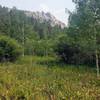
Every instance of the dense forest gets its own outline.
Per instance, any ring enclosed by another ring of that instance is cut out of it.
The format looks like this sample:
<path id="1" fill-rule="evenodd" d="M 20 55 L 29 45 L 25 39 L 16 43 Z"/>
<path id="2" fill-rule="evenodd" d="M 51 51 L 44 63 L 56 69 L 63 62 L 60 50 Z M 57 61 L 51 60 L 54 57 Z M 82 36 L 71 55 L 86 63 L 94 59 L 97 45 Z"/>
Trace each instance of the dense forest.
<path id="1" fill-rule="evenodd" d="M 14 82 L 13 75 L 9 77 L 9 82 L 6 81 L 5 86 L 6 90 L 11 92 L 9 94 L 5 93 L 4 97 L 0 91 L 0 98 L 10 97 L 10 100 L 93 100 L 100 100 L 100 76 L 99 72 L 100 60 L 100 0 L 73 0 L 73 2 L 76 6 L 74 12 L 68 11 L 69 16 L 68 21 L 68 25 L 62 28 L 61 26 L 57 25 L 52 26 L 48 21 L 41 22 L 31 16 L 28 16 L 24 13 L 27 11 L 17 9 L 16 7 L 10 8 L 0 6 L 0 66 L 3 66 L 5 69 L 0 68 L 4 71 L 4 70 L 13 71 L 14 75 L 19 79 L 17 85 L 19 86 L 18 89 L 20 89 L 20 84 L 21 84 L 19 80 L 22 80 L 23 84 L 25 81 L 27 86 L 26 92 L 22 91 L 20 92 L 16 88 L 14 96 L 9 96 L 14 94 L 13 90 L 10 90 L 10 84 L 13 79 Z M 40 94 L 31 95 L 31 93 L 36 92 L 34 85 L 39 88 L 40 88 L 39 92 Z M 46 86 L 41 87 L 43 80 L 45 85 Z M 34 80 L 38 83 L 32 82 L 32 76 Z M 8 65 L 10 69 L 6 68 L 6 63 Z M 39 81 L 40 79 L 40 83 L 35 80 L 36 77 Z M 0 80 L 0 87 L 3 83 Z M 28 86 L 27 79 L 31 87 Z M 85 88 L 81 92 L 80 88 Z M 70 88 L 66 87 L 65 82 Z M 17 87 L 13 85 L 13 89 Z M 15 74 L 17 71 L 19 75 Z M 61 83 L 57 81 L 62 80 Z M 24 83 L 22 89 L 24 90 Z M 25 67 L 29 65 L 31 67 Z M 71 78 L 65 78 L 69 76 Z M 31 89 L 33 86 L 33 92 Z M 6 100 L 5 98 L 0 100 Z M 45 94 L 40 93 L 41 91 Z M 59 66 L 57 68 L 54 66 Z M 44 66 L 48 66 L 48 68 Z M 34 71 L 32 71 L 34 67 Z M 20 77 L 22 75 L 22 79 Z M 24 79 L 26 77 L 26 81 Z M 75 83 L 75 87 L 74 85 L 73 83 Z M 71 87 L 72 84 L 73 89 Z M 31 90 L 27 90 L 28 88 Z M 16 91 L 18 91 L 18 95 L 17 93 Z M 7 73 L 5 72 L 7 76 Z M 92 88 L 92 90 L 89 89 Z M 73 99 L 68 99 L 71 98 Z"/>

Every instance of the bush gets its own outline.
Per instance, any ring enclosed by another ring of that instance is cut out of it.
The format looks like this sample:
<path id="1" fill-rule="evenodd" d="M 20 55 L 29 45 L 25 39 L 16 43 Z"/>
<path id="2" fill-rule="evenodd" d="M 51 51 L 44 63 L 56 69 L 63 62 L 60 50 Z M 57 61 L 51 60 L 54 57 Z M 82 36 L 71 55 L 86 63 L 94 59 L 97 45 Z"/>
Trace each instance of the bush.
<path id="1" fill-rule="evenodd" d="M 17 41 L 10 38 L 6 36 L 0 36 L 0 62 L 3 61 L 14 61 L 20 56 L 22 52 L 22 48 L 21 47 L 17 42 Z"/>
<path id="2" fill-rule="evenodd" d="M 57 55 L 61 58 L 60 59 L 68 64 L 71 64 L 75 62 L 75 61 L 74 57 L 79 53 L 79 49 L 78 48 L 71 45 L 64 41 L 62 41 L 60 40 L 56 47 L 56 51 Z"/>
<path id="3" fill-rule="evenodd" d="M 92 64 L 92 66 L 95 62 L 95 60 L 93 59 L 95 59 L 94 55 L 89 52 L 90 51 L 86 52 L 83 50 L 82 50 L 80 46 L 68 38 L 66 37 L 62 37 L 58 40 L 60 41 L 57 43 L 55 51 L 58 56 L 60 59 L 61 60 L 68 64 L 88 64 L 88 65 Z"/>

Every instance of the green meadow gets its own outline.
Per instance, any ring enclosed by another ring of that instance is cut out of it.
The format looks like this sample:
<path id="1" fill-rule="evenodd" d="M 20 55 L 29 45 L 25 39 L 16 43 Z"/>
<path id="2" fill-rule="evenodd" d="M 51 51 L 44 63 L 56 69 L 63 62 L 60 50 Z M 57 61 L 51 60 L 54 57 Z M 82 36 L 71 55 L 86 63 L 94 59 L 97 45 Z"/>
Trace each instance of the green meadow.
<path id="1" fill-rule="evenodd" d="M 1 63 L 0 66 L 0 100 L 100 100 L 100 80 L 96 78 L 96 70 L 93 66 L 93 68 L 86 67 L 88 66 L 83 66 L 59 64 L 60 63 L 56 61 L 58 60 L 51 57 L 31 57 L 27 56 L 18 60 L 14 63 L 13 64 L 8 62 L 9 63 Z"/>

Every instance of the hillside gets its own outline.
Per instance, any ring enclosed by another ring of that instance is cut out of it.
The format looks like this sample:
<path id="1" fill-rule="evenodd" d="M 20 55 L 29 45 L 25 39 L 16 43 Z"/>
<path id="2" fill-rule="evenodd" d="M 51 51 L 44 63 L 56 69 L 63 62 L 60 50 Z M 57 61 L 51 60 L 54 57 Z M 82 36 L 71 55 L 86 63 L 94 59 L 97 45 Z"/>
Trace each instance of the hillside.
<path id="1" fill-rule="evenodd" d="M 54 46 L 53 40 L 54 42 L 59 35 L 64 33 L 65 25 L 65 24 L 56 19 L 53 15 L 49 13 L 39 12 L 34 12 L 19 10 L 17 8 L 13 7 L 12 9 L 5 7 L 0 6 L 0 33 L 1 35 L 5 35 L 17 40 L 19 43 L 20 44 L 24 47 L 25 53 L 26 54 L 32 54 L 33 51 L 32 50 L 34 47 L 34 54 L 39 55 L 45 55 L 45 51 L 46 52 L 49 54 L 51 54 L 53 50 L 52 51 L 53 44 Z M 47 45 L 48 42 L 51 45 Z M 37 48 L 40 47 L 41 49 Z M 24 42 L 24 46 L 23 44 Z M 38 42 L 39 41 L 41 42 Z M 47 49 L 49 50 L 46 50 Z M 31 50 L 31 53 L 30 52 Z"/>
<path id="2" fill-rule="evenodd" d="M 65 24 L 60 21 L 55 18 L 57 17 L 55 17 L 50 13 L 48 12 L 46 13 L 42 11 L 43 12 L 40 12 L 36 11 L 38 12 L 33 12 L 25 11 L 25 13 L 27 16 L 32 17 L 32 18 L 37 20 L 41 23 L 44 23 L 46 21 L 48 24 L 49 22 L 52 27 L 57 26 L 62 27 L 60 28 L 65 28 L 67 26 Z"/>
<path id="3" fill-rule="evenodd" d="M 22 31 L 18 29 L 20 29 L 24 27 L 25 29 L 25 26 L 29 26 L 28 28 L 32 27 L 33 29 L 31 30 L 37 32 L 37 34 L 47 34 L 52 35 L 52 33 L 55 34 L 54 30 L 53 32 L 54 29 L 57 30 L 56 35 L 58 31 L 59 34 L 59 30 L 62 31 L 66 26 L 65 24 L 58 20 L 50 13 L 38 12 L 33 12 L 21 10 L 16 9 L 18 8 L 13 7 L 12 9 L 5 7 L 0 6 L 0 23 L 1 21 L 0 27 L 1 25 L 0 32 L 3 33 L 7 33 L 9 31 L 10 34 L 15 31 L 17 32 L 19 30 L 20 33 Z M 14 28 L 12 31 L 12 27 Z M 16 26 L 17 30 L 15 28 Z M 38 32 L 42 31 L 41 32 L 41 33 Z"/>

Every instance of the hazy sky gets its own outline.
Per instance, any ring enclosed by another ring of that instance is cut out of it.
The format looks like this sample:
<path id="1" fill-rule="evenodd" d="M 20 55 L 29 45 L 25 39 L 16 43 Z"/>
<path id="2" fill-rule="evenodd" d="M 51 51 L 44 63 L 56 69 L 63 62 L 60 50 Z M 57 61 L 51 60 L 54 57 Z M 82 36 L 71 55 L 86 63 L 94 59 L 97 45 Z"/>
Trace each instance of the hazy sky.
<path id="1" fill-rule="evenodd" d="M 67 23 L 67 20 L 68 16 L 65 12 L 65 8 L 67 8 L 72 11 L 74 8 L 74 3 L 73 5 L 72 0 L 0 0 L 0 5 L 6 6 L 12 8 L 14 6 L 15 6 L 19 9 L 33 11 L 40 11 L 49 12 L 53 14 L 56 18 L 65 23 Z"/>

